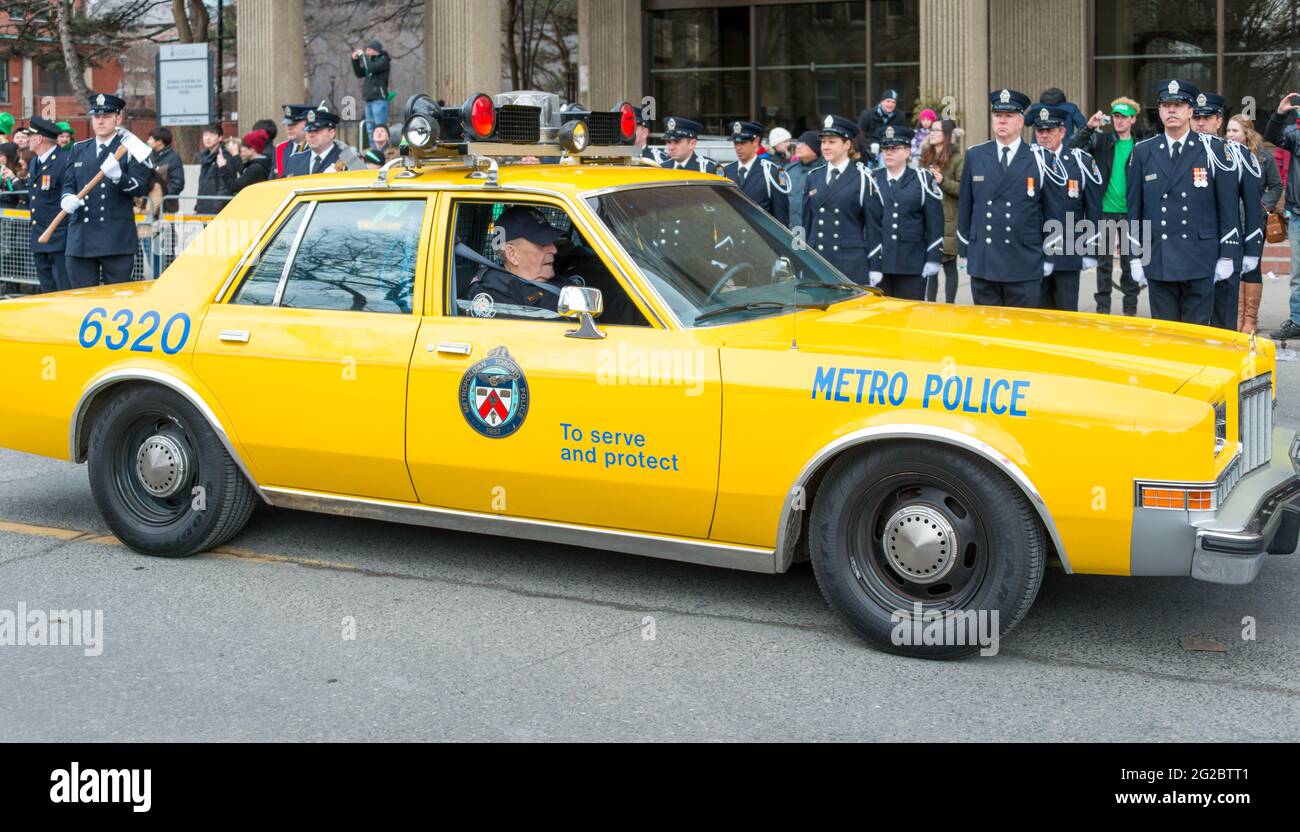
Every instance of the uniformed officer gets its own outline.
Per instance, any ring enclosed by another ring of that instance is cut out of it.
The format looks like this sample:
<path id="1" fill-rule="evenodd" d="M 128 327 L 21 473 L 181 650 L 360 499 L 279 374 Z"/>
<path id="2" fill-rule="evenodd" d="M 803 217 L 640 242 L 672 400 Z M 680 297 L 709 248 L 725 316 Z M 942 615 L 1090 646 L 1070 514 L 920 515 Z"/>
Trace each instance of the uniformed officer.
<path id="1" fill-rule="evenodd" d="M 339 117 L 323 106 L 308 110 L 305 116 L 305 130 L 307 150 L 290 156 L 286 162 L 285 178 L 335 171 L 335 163 L 339 160 L 341 151 L 335 144 Z"/>
<path id="2" fill-rule="evenodd" d="M 642 109 L 638 108 L 636 112 L 636 127 L 634 145 L 634 149 L 639 150 L 640 157 L 651 160 L 657 165 L 662 165 L 668 158 L 665 152 L 659 148 L 653 148 L 649 146 L 649 141 L 652 121 L 646 117 Z"/>
<path id="3" fill-rule="evenodd" d="M 1164 131 L 1135 145 L 1128 172 L 1127 193 L 1130 244 L 1138 257 L 1130 264 L 1135 281 L 1148 286 L 1153 318 L 1209 325 L 1211 319 L 1215 292 L 1213 283 L 1230 280 L 1241 245 L 1238 212 L 1238 182 L 1231 167 L 1232 153 L 1225 143 L 1214 137 L 1197 138 L 1190 130 L 1193 106 L 1201 91 L 1189 82 L 1174 79 L 1160 82 L 1156 90 Z"/>
<path id="4" fill-rule="evenodd" d="M 1236 141 L 1224 140 L 1233 157 L 1231 163 L 1235 170 L 1238 186 L 1241 248 L 1234 260 L 1234 271 L 1229 280 L 1215 282 L 1211 325 L 1232 330 L 1237 330 L 1238 299 L 1242 274 L 1253 271 L 1258 265 L 1264 247 L 1263 172 L 1254 153 Z M 1199 136 L 1218 137 L 1223 121 L 1226 98 L 1218 94 L 1202 92 L 1198 95 L 1193 107 L 1192 128 Z"/>
<path id="5" fill-rule="evenodd" d="M 957 229 L 959 257 L 966 259 L 975 304 L 1017 307 L 1036 307 L 1041 299 L 1041 278 L 1052 269 L 1043 252 L 1044 215 L 1042 182 L 1045 165 L 1042 153 L 1021 141 L 1025 110 L 1031 101 L 1026 94 L 1005 88 L 990 93 L 994 140 L 973 146 L 966 154 L 959 194 Z"/>
<path id="6" fill-rule="evenodd" d="M 1063 148 L 1069 112 L 1054 105 L 1035 104 L 1029 109 L 1037 145 L 1044 150 L 1046 162 L 1042 184 L 1045 222 L 1044 248 L 1051 270 L 1042 278 L 1040 306 L 1045 309 L 1078 311 L 1079 286 L 1081 270 L 1097 268 L 1102 195 L 1101 186 L 1102 176 L 1090 154 L 1080 149 Z"/>
<path id="7" fill-rule="evenodd" d="M 762 125 L 747 121 L 737 121 L 732 124 L 731 137 L 738 159 L 724 167 L 724 175 L 739 185 L 742 192 L 785 226 L 789 224 L 789 201 L 790 181 L 784 171 L 767 157 L 759 157 L 758 152 L 763 132 Z"/>
<path id="8" fill-rule="evenodd" d="M 944 231 L 943 196 L 929 171 L 908 167 L 914 130 L 903 126 L 888 125 L 882 132 L 879 139 L 884 167 L 872 171 L 877 198 L 868 202 L 873 227 L 879 229 L 880 244 L 871 260 L 870 283 L 878 286 L 889 296 L 924 301 L 926 281 L 940 272 Z"/>
<path id="9" fill-rule="evenodd" d="M 147 195 L 151 173 L 148 167 L 127 154 L 119 161 L 114 156 L 123 139 L 117 132 L 125 102 L 118 96 L 96 92 L 89 100 L 92 136 L 73 145 L 62 177 L 60 207 L 67 215 L 66 262 L 72 288 L 84 288 L 106 283 L 120 283 L 131 279 L 138 241 L 132 198 Z M 83 202 L 77 195 L 100 170 L 106 175 Z"/>
<path id="10" fill-rule="evenodd" d="M 470 314 L 479 317 L 510 317 L 510 310 L 498 309 L 498 304 L 557 311 L 561 286 L 586 284 L 578 277 L 557 277 L 555 271 L 556 243 L 566 236 L 546 221 L 536 210 L 525 206 L 515 206 L 504 210 L 494 223 L 505 242 L 501 255 L 503 269 L 482 267 L 471 280 L 464 294 L 464 299 L 470 301 Z"/>
<path id="11" fill-rule="evenodd" d="M 667 158 L 660 166 L 665 168 L 691 170 L 712 174 L 721 175 L 722 167 L 712 160 L 695 153 L 698 136 L 703 129 L 701 124 L 693 120 L 680 117 L 668 117 L 665 121 L 665 136 Z"/>
<path id="12" fill-rule="evenodd" d="M 65 251 L 67 223 L 61 223 L 46 244 L 38 241 L 39 237 L 59 213 L 64 170 L 71 162 L 71 153 L 57 145 L 60 129 L 57 124 L 40 117 L 32 117 L 29 129 L 34 132 L 30 143 L 34 154 L 29 166 L 28 188 L 31 220 L 31 236 L 30 245 L 42 292 L 62 291 L 72 287 L 66 267 Z"/>
<path id="13" fill-rule="evenodd" d="M 285 126 L 286 140 L 276 145 L 274 156 L 274 177 L 285 177 L 286 166 L 290 157 L 307 151 L 304 127 L 307 113 L 313 109 L 309 104 L 284 104 L 283 109 L 283 122 Z"/>
<path id="14" fill-rule="evenodd" d="M 869 170 L 854 158 L 852 143 L 858 129 L 855 120 L 837 115 L 826 115 L 819 133 L 824 164 L 811 168 L 806 176 L 802 225 L 807 244 L 849 279 L 862 285 L 870 282 L 871 258 L 881 253 L 878 224 L 871 222 L 869 201 L 879 200 L 874 179 Z"/>

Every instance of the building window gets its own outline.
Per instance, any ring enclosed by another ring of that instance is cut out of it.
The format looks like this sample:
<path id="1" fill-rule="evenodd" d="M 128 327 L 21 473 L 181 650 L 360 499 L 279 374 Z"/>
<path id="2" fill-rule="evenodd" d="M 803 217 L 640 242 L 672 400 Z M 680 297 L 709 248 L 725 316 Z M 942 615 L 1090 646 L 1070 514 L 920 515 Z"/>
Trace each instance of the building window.
<path id="1" fill-rule="evenodd" d="M 919 0 L 870 0 L 871 26 L 871 50 L 870 105 L 877 103 L 876 97 L 886 88 L 897 90 L 901 97 L 897 105 L 909 122 L 920 91 L 920 17 Z"/>
<path id="2" fill-rule="evenodd" d="M 6 104 L 10 103 L 10 86 L 9 65 L 7 60 L 0 59 L 0 103 Z"/>
<path id="3" fill-rule="evenodd" d="M 37 77 L 36 92 L 37 97 L 54 96 L 66 96 L 74 94 L 64 70 L 46 67 L 37 67 L 36 72 Z"/>
<path id="4" fill-rule="evenodd" d="M 797 137 L 802 131 L 818 127 L 822 115 L 833 113 L 855 118 L 866 104 L 859 93 L 866 78 L 866 24 L 864 16 L 853 11 L 865 9 L 863 2 L 837 2 L 829 3 L 756 6 L 757 65 L 759 120 L 767 127 L 784 126 Z"/>
<path id="5" fill-rule="evenodd" d="M 658 104 L 656 116 L 659 120 L 674 115 L 699 120 L 707 133 L 719 135 L 730 132 L 726 126 L 736 119 L 749 119 L 751 107 L 750 64 L 750 9 L 746 7 L 685 9 L 649 12 L 648 19 L 652 52 L 650 62 L 651 91 Z"/>

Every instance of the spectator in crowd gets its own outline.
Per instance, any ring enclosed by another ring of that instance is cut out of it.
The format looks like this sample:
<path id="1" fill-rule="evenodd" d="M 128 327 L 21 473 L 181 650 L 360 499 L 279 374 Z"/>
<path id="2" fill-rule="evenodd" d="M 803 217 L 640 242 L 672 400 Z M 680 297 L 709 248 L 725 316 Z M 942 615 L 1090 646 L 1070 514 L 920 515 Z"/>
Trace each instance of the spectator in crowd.
<path id="1" fill-rule="evenodd" d="M 29 136 L 26 128 L 19 128 L 14 131 L 13 138 L 13 143 L 17 145 L 20 153 L 28 149 Z"/>
<path id="2" fill-rule="evenodd" d="M 239 165 L 229 164 L 219 168 L 223 183 L 232 195 L 240 193 L 244 188 L 270 178 L 271 162 L 265 151 L 271 138 L 264 130 L 254 129 L 243 136 L 238 149 Z"/>
<path id="3" fill-rule="evenodd" d="M 1133 99 L 1122 97 L 1111 102 L 1109 117 L 1099 110 L 1074 134 L 1069 146 L 1089 151 L 1102 174 L 1102 251 L 1098 259 L 1095 299 L 1097 314 L 1110 314 L 1112 289 L 1117 287 L 1122 292 L 1122 311 L 1125 316 L 1136 316 L 1141 287 L 1132 274 L 1129 242 L 1123 232 L 1127 227 L 1127 165 L 1135 144 L 1149 135 L 1138 123 L 1139 105 Z M 1120 278 L 1118 286 L 1113 281 L 1113 254 L 1118 244 L 1120 257 Z M 1113 131 L 1102 130 L 1107 121 L 1112 121 Z"/>
<path id="4" fill-rule="evenodd" d="M 385 157 L 373 148 L 369 148 L 361 154 L 362 159 L 367 169 L 376 170 L 382 167 L 385 162 Z"/>
<path id="5" fill-rule="evenodd" d="M 791 162 L 794 142 L 793 137 L 789 130 L 782 127 L 777 127 L 772 129 L 768 136 L 767 145 L 772 160 L 783 166 Z"/>
<path id="6" fill-rule="evenodd" d="M 375 126 L 372 132 L 371 141 L 371 147 L 382 156 L 387 150 L 391 143 L 390 133 L 387 125 L 382 123 Z"/>
<path id="7" fill-rule="evenodd" d="M 365 102 L 365 109 L 367 136 L 368 141 L 373 144 L 373 133 L 375 126 L 388 123 L 388 113 L 390 57 L 383 49 L 381 42 L 376 39 L 371 41 L 364 49 L 357 49 L 351 54 L 354 76 L 363 79 L 363 95 Z"/>
<path id="8" fill-rule="evenodd" d="M 1265 216 L 1276 211 L 1283 191 L 1282 179 L 1271 154 L 1264 148 L 1262 136 L 1254 130 L 1253 120 L 1239 114 L 1230 119 L 1226 133 L 1228 138 L 1243 145 L 1253 153 L 1260 167 L 1263 181 L 1261 203 Z M 1262 270 L 1257 263 L 1255 269 L 1242 273 L 1240 287 L 1237 330 L 1241 332 L 1254 333 L 1257 329 L 1258 315 L 1262 293 Z M 1243 222 L 1245 214 L 1242 208 Z"/>
<path id="9" fill-rule="evenodd" d="M 147 141 L 152 150 L 151 162 L 155 170 L 166 167 L 168 179 L 163 197 L 179 195 L 185 188 L 185 175 L 182 161 L 179 155 L 172 147 L 173 135 L 169 127 L 159 126 L 150 131 Z M 168 203 L 167 208 L 175 211 L 176 205 Z"/>
<path id="10" fill-rule="evenodd" d="M 963 168 L 963 156 L 957 145 L 959 133 L 954 120 L 947 119 L 933 122 L 920 157 L 920 166 L 930 171 L 943 194 L 944 236 L 942 266 L 944 281 L 944 302 L 954 304 L 958 290 L 957 247 L 956 233 L 958 201 Z M 938 294 L 938 275 L 928 281 L 926 289 L 926 301 L 936 301 Z"/>
<path id="11" fill-rule="evenodd" d="M 272 154 L 272 150 L 275 146 L 275 141 L 278 135 L 278 128 L 276 122 L 271 119 L 261 119 L 253 123 L 251 130 L 261 130 L 267 134 L 268 139 L 264 150 L 269 159 Z"/>
<path id="12" fill-rule="evenodd" d="M 65 121 L 56 123 L 61 132 L 56 140 L 59 147 L 63 148 L 67 148 L 75 142 L 75 133 L 68 122 Z"/>
<path id="13" fill-rule="evenodd" d="M 1087 122 L 1076 105 L 1068 101 L 1064 92 L 1058 88 L 1053 87 L 1045 90 L 1040 97 L 1040 103 L 1058 107 L 1066 111 L 1068 115 L 1065 126 L 1066 131 L 1063 146 L 1070 146 L 1070 141 L 1077 129 L 1085 126 Z"/>
<path id="14" fill-rule="evenodd" d="M 22 164 L 18 147 L 15 142 L 0 143 L 0 206 L 12 208 L 21 206 L 26 204 L 25 194 L 27 183 L 26 169 Z"/>
<path id="15" fill-rule="evenodd" d="M 929 133 L 933 125 L 937 120 L 937 116 L 933 110 L 927 108 L 922 110 L 917 120 L 917 126 L 914 131 L 911 153 L 911 160 L 913 164 L 917 163 L 926 144 Z"/>
<path id="16" fill-rule="evenodd" d="M 803 203 L 807 178 L 815 170 L 821 167 L 821 140 L 816 130 L 811 130 L 803 132 L 793 147 L 791 163 L 785 168 L 790 181 L 790 192 L 788 198 L 790 224 L 799 225 L 803 220 Z"/>
<path id="17" fill-rule="evenodd" d="M 223 146 L 223 132 L 220 124 L 210 124 L 203 128 L 201 137 L 202 147 L 196 158 L 200 166 L 200 176 L 197 193 L 200 198 L 196 203 L 195 210 L 198 214 L 217 214 L 226 203 L 226 199 L 201 199 L 210 196 L 228 197 L 230 192 L 219 169 L 236 162 Z"/>
<path id="18" fill-rule="evenodd" d="M 882 92 L 879 102 L 875 107 L 864 110 L 859 116 L 858 125 L 860 133 L 854 144 L 860 152 L 864 151 L 864 161 L 870 160 L 871 167 L 881 167 L 883 163 L 879 156 L 879 142 L 886 127 L 900 123 L 900 114 L 897 108 L 900 95 L 897 90 L 887 89 Z"/>

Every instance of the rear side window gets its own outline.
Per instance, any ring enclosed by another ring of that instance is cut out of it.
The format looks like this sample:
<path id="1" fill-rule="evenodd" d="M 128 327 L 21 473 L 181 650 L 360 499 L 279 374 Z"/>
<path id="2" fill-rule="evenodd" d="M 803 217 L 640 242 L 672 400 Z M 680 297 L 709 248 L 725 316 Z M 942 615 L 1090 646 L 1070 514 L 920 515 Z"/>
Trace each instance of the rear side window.
<path id="1" fill-rule="evenodd" d="M 306 205 L 298 205 L 290 217 L 277 232 L 271 243 L 266 248 L 232 300 L 235 304 L 267 306 L 272 305 L 302 219 L 308 209 Z"/>

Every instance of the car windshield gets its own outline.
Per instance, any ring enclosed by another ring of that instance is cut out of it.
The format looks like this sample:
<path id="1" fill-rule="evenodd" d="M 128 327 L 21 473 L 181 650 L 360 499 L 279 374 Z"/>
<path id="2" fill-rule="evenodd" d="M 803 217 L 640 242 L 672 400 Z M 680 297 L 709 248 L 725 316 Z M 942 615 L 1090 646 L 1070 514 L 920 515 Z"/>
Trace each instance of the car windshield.
<path id="1" fill-rule="evenodd" d="M 734 186 L 715 184 L 631 188 L 591 197 L 588 202 L 685 326 L 709 326 L 788 312 L 809 306 L 825 306 L 866 292 L 810 250 L 795 245 L 792 233 L 742 196 Z"/>

